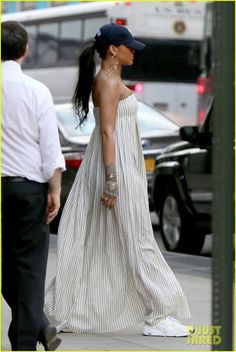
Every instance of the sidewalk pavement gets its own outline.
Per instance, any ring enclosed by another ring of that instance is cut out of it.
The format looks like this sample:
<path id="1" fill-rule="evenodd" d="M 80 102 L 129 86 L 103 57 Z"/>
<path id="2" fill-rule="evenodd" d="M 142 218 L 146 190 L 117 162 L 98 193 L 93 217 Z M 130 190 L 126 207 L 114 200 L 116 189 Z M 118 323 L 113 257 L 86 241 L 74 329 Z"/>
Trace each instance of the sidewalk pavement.
<path id="1" fill-rule="evenodd" d="M 87 334 L 59 333 L 62 340 L 60 347 L 60 351 L 79 350 L 126 350 L 138 351 L 157 350 L 161 351 L 168 350 L 182 351 L 187 350 L 211 350 L 211 346 L 207 345 L 191 344 L 187 343 L 187 338 L 176 338 L 150 337 L 142 336 L 142 323 L 140 325 L 115 332 L 102 334 Z M 181 319 L 187 325 L 203 326 L 209 326 L 211 323 L 211 258 L 181 254 L 177 254 L 163 251 L 164 256 L 176 275 L 187 297 L 192 315 L 192 319 Z M 10 320 L 10 312 L 7 304 L 3 301 L 2 308 L 2 351 L 10 350 L 10 344 L 7 336 L 7 332 Z M 50 246 L 47 277 L 47 283 L 52 279 L 55 273 L 56 261 L 56 246 L 57 236 L 51 234 L 50 239 Z M 38 344 L 38 350 L 43 350 L 42 346 Z"/>

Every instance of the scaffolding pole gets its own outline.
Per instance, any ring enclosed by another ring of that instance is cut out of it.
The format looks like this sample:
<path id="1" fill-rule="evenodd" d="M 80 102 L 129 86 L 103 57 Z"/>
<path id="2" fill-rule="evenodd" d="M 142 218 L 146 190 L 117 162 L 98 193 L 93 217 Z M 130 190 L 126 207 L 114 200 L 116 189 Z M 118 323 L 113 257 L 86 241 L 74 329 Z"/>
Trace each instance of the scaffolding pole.
<path id="1" fill-rule="evenodd" d="M 234 2 L 225 2 L 221 1 L 213 3 L 213 36 L 212 40 L 213 52 L 214 101 L 213 118 L 213 188 L 214 192 L 213 209 L 213 250 L 212 273 L 212 325 L 220 327 L 220 336 L 221 340 L 217 339 L 217 343 L 212 345 L 212 350 L 216 350 L 233 351 L 233 288 L 234 266 L 234 159 L 234 49 L 235 42 L 234 37 Z"/>

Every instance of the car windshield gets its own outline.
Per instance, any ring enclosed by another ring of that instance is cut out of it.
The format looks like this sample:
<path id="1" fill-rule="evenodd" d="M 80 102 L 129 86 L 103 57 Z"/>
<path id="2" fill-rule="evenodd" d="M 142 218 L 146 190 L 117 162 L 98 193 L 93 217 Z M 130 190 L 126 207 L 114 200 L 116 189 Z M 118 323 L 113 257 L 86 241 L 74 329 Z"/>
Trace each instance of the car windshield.
<path id="1" fill-rule="evenodd" d="M 138 115 L 137 113 L 140 129 L 140 131 L 163 130 L 169 130 L 173 131 L 178 129 L 178 126 L 167 117 L 159 111 L 141 102 L 139 102 L 138 107 Z"/>
<path id="2" fill-rule="evenodd" d="M 73 112 L 70 105 L 63 107 L 56 108 L 56 112 L 59 123 L 65 134 L 71 137 L 74 137 L 84 135 L 89 135 L 92 133 L 95 123 L 93 114 L 92 109 L 92 103 L 90 109 L 86 123 L 80 127 L 78 127 L 79 122 L 78 119 Z M 140 130 L 142 132 L 157 130 L 163 130 L 176 131 L 178 128 L 178 126 L 157 110 L 139 101 L 138 112 L 138 118 Z"/>

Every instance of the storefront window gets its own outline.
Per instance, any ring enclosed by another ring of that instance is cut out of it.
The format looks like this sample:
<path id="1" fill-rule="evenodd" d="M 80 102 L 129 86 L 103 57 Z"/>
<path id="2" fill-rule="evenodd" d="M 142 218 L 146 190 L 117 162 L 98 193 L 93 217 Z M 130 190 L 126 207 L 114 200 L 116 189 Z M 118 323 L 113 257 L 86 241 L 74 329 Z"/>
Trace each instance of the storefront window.
<path id="1" fill-rule="evenodd" d="M 20 1 L 20 11 L 24 11 L 37 9 L 36 8 L 36 2 L 34 1 L 30 2 L 26 1 L 22 1 L 21 3 Z"/>
<path id="2" fill-rule="evenodd" d="M 52 7 L 55 6 L 62 6 L 66 4 L 66 1 L 51 1 L 51 5 Z"/>

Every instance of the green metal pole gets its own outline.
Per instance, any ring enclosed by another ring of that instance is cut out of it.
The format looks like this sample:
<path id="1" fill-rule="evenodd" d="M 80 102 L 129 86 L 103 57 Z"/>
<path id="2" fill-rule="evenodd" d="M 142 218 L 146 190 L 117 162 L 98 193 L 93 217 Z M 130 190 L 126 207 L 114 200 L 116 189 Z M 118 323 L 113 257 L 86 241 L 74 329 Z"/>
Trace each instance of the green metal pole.
<path id="1" fill-rule="evenodd" d="M 220 350 L 229 351 L 233 350 L 233 285 L 234 263 L 234 156 L 234 46 L 235 42 L 234 37 L 234 2 L 225 2 L 221 1 L 213 3 L 213 65 L 214 89 L 213 136 L 214 140 L 213 147 L 213 187 L 214 191 L 213 210 L 213 247 L 212 286 L 212 322 L 214 326 L 220 326 L 220 332 L 221 342 L 212 344 L 212 350 Z"/>

